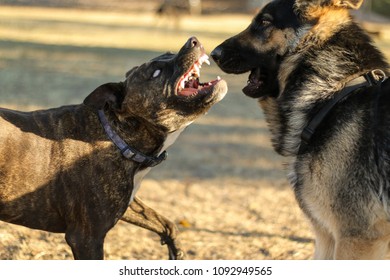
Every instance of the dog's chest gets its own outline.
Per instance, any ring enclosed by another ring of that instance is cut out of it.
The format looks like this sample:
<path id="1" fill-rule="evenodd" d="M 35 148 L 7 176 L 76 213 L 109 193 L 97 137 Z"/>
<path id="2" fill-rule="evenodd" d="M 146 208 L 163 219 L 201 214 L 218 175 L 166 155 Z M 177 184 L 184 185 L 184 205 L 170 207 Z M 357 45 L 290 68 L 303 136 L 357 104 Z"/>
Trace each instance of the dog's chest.
<path id="1" fill-rule="evenodd" d="M 149 167 L 145 169 L 136 173 L 134 177 L 134 185 L 133 190 L 129 204 L 130 203 L 131 203 L 140 187 L 140 185 L 143 179 L 148 173 L 151 169 L 151 167 Z M 185 128 L 185 127 L 182 128 L 168 135 L 160 152 L 160 154 L 173 144 L 181 133 Z"/>

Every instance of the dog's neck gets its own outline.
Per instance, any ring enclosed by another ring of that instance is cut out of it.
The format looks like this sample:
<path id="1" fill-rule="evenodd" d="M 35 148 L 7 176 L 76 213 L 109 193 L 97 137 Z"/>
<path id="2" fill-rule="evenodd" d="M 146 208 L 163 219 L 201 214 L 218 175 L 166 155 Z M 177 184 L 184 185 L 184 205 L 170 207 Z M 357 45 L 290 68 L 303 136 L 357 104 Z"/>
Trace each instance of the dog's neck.
<path id="1" fill-rule="evenodd" d="M 279 75 L 280 92 L 278 98 L 265 100 L 260 102 L 272 127 L 274 148 L 279 153 L 285 156 L 295 156 L 298 152 L 302 130 L 308 123 L 309 112 L 321 103 L 333 98 L 334 94 L 343 88 L 346 83 L 355 78 L 374 69 L 381 69 L 387 72 L 389 68 L 383 55 L 373 44 L 372 40 L 355 23 L 351 22 L 349 28 L 335 33 L 329 41 L 323 42 L 322 46 L 311 45 L 301 51 L 286 57 L 281 65 Z M 290 77 L 297 77 L 296 80 Z M 343 45 L 338 44 L 343 41 Z"/>
<path id="2" fill-rule="evenodd" d="M 114 113 L 105 112 L 105 116 L 107 114 L 106 118 L 112 128 L 115 129 L 115 133 L 128 145 L 146 155 L 151 156 L 158 157 L 176 141 L 179 136 L 191 122 L 185 124 L 177 130 L 172 132 L 166 132 L 166 131 L 139 119 L 135 117 L 125 119 L 125 121 L 119 121 L 119 120 Z M 138 170 L 134 173 L 133 186 L 129 203 L 132 202 L 137 192 L 144 177 L 151 169 L 151 166 Z"/>
<path id="3" fill-rule="evenodd" d="M 113 132 L 122 140 L 127 148 L 128 145 L 131 149 L 150 157 L 158 157 L 173 144 L 184 129 L 194 121 L 190 121 L 185 123 L 175 131 L 168 132 L 168 130 L 154 124 L 151 124 L 137 117 L 129 117 L 121 121 L 116 116 L 114 113 L 99 111 L 99 117 L 101 122 L 103 121 L 100 114 L 103 113 L 106 124 L 102 123 L 104 127 L 108 125 Z M 124 148 L 122 147 L 113 141 L 116 146 L 121 150 Z M 105 127 L 106 133 L 109 133 Z M 113 137 L 109 136 L 112 140 Z"/>
<path id="4" fill-rule="evenodd" d="M 105 111 L 104 114 L 106 117 L 108 124 L 115 133 L 129 146 L 145 155 L 150 156 L 158 156 L 163 150 L 164 143 L 169 133 L 162 128 L 155 125 L 147 122 L 140 118 L 133 116 L 125 118 L 120 120 L 114 113 Z"/>

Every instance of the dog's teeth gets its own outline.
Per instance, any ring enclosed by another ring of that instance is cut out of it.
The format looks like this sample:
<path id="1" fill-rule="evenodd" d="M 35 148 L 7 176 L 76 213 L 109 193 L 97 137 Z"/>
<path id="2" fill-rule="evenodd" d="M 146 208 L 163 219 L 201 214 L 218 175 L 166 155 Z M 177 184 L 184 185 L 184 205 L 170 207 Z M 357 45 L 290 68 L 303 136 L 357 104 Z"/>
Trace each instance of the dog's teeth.
<path id="1" fill-rule="evenodd" d="M 183 90 L 185 87 L 185 79 L 183 79 L 180 84 L 180 86 Z"/>
<path id="2" fill-rule="evenodd" d="M 221 78 L 220 76 L 217 76 L 217 79 L 218 81 L 222 79 Z"/>
<path id="3" fill-rule="evenodd" d="M 200 67 L 203 63 L 205 63 L 209 65 L 210 65 L 209 57 L 205 54 L 204 54 L 199 58 L 198 63 Z"/>
<path id="4" fill-rule="evenodd" d="M 204 62 L 205 63 L 209 65 L 210 65 L 210 63 L 209 58 L 205 53 L 198 61 L 201 66 Z"/>
<path id="5" fill-rule="evenodd" d="M 194 66 L 193 72 L 194 76 L 199 77 L 200 77 L 200 69 L 198 68 L 200 68 L 196 63 Z"/>

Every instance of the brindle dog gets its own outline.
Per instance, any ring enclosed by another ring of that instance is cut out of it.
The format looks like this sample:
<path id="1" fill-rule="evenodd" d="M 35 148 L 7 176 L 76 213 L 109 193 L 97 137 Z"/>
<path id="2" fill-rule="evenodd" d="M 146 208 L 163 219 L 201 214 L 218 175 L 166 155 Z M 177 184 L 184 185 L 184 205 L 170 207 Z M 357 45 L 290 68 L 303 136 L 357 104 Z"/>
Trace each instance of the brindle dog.
<path id="1" fill-rule="evenodd" d="M 91 93 L 82 104 L 31 112 L 23 112 L 5 109 L 0 109 L 0 220 L 36 229 L 66 234 L 65 238 L 72 250 L 75 259 L 104 259 L 103 245 L 106 234 L 120 219 L 156 232 L 168 246 L 170 259 L 180 259 L 184 255 L 178 244 L 176 226 L 134 197 L 142 179 L 149 170 L 165 158 L 165 149 L 173 143 L 184 128 L 222 99 L 227 91 L 226 83 L 219 78 L 207 83 L 199 83 L 199 66 L 208 59 L 203 47 L 196 37 L 191 37 L 177 54 L 167 53 L 129 71 L 124 82 L 104 84 Z"/>

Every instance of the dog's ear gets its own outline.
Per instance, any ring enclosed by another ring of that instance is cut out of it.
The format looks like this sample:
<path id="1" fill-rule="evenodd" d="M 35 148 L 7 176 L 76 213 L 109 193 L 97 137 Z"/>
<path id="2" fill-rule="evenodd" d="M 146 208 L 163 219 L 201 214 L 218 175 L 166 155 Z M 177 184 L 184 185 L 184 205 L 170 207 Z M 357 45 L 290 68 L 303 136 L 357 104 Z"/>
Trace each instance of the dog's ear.
<path id="1" fill-rule="evenodd" d="M 352 9 L 359 9 L 363 2 L 363 0 L 333 0 L 333 5 L 337 7 L 342 7 Z"/>
<path id="2" fill-rule="evenodd" d="M 102 85 L 97 88 L 91 93 L 86 97 L 83 103 L 88 106 L 96 110 L 103 109 L 107 105 L 116 110 L 120 110 L 124 98 L 125 92 L 124 83 L 120 82 L 118 83 L 107 83 Z"/>
<path id="3" fill-rule="evenodd" d="M 125 77 L 128 78 L 137 68 L 138 70 L 138 66 L 137 66 L 133 68 L 126 73 Z"/>
<path id="4" fill-rule="evenodd" d="M 337 22 L 341 22 L 349 19 L 348 14 L 348 9 L 358 9 L 362 4 L 364 0 L 295 0 L 294 8 L 297 13 L 303 19 L 307 20 L 311 20 L 318 19 L 322 17 L 326 17 L 328 22 L 333 21 Z"/>
<path id="5" fill-rule="evenodd" d="M 296 0 L 295 7 L 299 10 L 305 12 L 305 10 L 309 8 L 314 9 L 312 8 L 328 7 L 332 7 L 354 9 L 359 9 L 362 4 L 364 0 Z"/>

